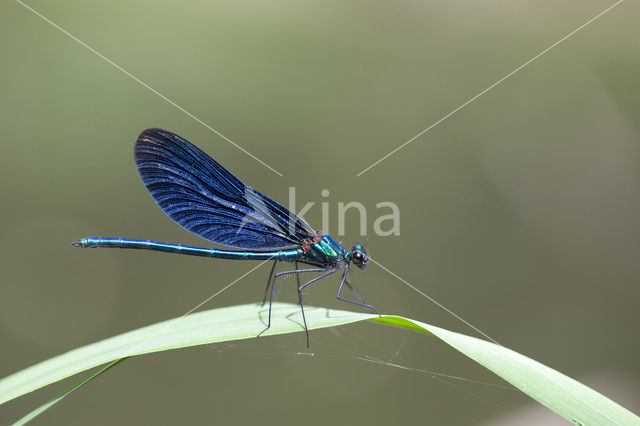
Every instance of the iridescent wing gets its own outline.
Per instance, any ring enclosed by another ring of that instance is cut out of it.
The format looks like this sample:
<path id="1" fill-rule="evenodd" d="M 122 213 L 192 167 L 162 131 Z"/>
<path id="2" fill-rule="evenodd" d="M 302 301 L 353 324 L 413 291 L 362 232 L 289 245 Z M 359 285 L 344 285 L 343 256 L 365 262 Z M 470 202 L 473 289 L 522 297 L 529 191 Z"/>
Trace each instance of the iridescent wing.
<path id="1" fill-rule="evenodd" d="M 148 129 L 141 133 L 135 145 L 135 160 L 142 180 L 156 202 L 170 218 L 187 230 L 212 242 L 232 247 L 258 249 L 278 249 L 302 244 L 303 240 L 313 237 L 314 231 L 305 221 L 275 201 L 246 185 L 208 155 L 194 145 L 177 135 L 162 129 Z"/>

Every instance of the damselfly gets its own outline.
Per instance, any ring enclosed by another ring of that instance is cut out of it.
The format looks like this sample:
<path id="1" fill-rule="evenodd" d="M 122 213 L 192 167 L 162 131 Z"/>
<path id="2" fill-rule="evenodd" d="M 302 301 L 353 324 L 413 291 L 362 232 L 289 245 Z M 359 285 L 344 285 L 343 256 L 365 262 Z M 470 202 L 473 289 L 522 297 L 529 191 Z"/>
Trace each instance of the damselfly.
<path id="1" fill-rule="evenodd" d="M 306 287 L 344 268 L 336 296 L 340 300 L 357 305 L 378 313 L 371 305 L 367 304 L 348 281 L 349 270 L 352 263 L 363 270 L 367 264 L 368 258 L 364 247 L 358 244 L 347 250 L 322 231 L 312 229 L 304 220 L 273 200 L 245 184 L 200 149 L 181 137 L 163 129 L 148 129 L 141 133 L 135 145 L 135 161 L 142 180 L 156 202 L 169 217 L 185 229 L 211 242 L 239 250 L 197 247 L 146 240 L 119 238 L 86 237 L 73 243 L 76 247 L 99 247 L 145 249 L 180 254 L 228 259 L 274 260 L 263 299 L 263 306 L 269 293 L 269 311 L 267 327 L 257 337 L 271 327 L 271 310 L 277 279 L 282 276 L 294 274 L 298 277 L 297 289 L 308 346 L 309 336 L 303 305 L 302 292 Z M 295 269 L 274 273 L 278 261 L 295 263 Z M 346 284 L 360 302 L 342 298 L 342 290 Z M 315 277 L 300 285 L 299 277 L 303 273 L 318 273 Z M 298 263 L 309 264 L 311 268 L 298 269 Z"/>

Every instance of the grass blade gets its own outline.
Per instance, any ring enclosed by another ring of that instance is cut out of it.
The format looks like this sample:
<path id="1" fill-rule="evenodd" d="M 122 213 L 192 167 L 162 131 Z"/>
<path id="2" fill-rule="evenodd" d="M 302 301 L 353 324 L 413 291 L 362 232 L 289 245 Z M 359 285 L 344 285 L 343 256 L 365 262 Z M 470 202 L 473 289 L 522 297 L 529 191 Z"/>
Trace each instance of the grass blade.
<path id="1" fill-rule="evenodd" d="M 70 393 L 101 375 L 122 362 L 129 357 L 121 358 L 112 362 L 105 367 L 71 387 L 45 404 L 32 411 L 13 424 L 13 426 L 20 426 L 24 425 L 48 409 L 61 400 Z"/>
<path id="2" fill-rule="evenodd" d="M 0 380 L 0 404 L 85 370 L 108 363 L 112 363 L 21 419 L 19 424 L 24 424 L 53 405 L 74 390 L 97 377 L 129 356 L 218 342 L 254 338 L 266 323 L 267 309 L 254 304 L 248 304 L 210 310 L 155 324 L 76 349 L 30 367 Z M 313 307 L 304 307 L 309 330 L 342 325 L 365 320 L 411 329 L 433 335 L 487 368 L 544 405 L 576 424 L 611 424 L 640 425 L 640 418 L 611 400 L 582 384 L 548 367 L 507 348 L 479 339 L 399 316 L 384 316 L 380 319 L 376 315 Z M 274 302 L 272 327 L 265 335 L 282 334 L 303 331 L 302 322 L 298 305 Z"/>

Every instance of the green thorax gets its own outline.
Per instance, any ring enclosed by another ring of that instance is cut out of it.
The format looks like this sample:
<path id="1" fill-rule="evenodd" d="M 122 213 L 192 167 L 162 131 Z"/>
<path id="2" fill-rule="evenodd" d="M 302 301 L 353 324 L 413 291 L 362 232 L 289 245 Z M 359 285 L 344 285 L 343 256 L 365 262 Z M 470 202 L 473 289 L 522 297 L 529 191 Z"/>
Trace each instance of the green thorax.
<path id="1" fill-rule="evenodd" d="M 321 266 L 332 266 L 344 260 L 345 250 L 327 234 L 319 234 L 322 238 L 315 238 L 320 241 L 315 242 L 311 242 L 304 256 L 303 260 L 313 264 Z"/>

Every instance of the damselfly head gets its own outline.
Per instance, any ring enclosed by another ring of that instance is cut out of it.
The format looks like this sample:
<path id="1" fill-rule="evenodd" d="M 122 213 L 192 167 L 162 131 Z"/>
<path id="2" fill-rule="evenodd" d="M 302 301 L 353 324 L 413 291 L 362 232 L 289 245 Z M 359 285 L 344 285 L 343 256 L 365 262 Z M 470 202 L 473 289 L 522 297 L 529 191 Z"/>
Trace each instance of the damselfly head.
<path id="1" fill-rule="evenodd" d="M 368 258 L 366 254 L 366 250 L 360 244 L 356 244 L 351 248 L 350 258 L 354 263 L 357 266 L 361 269 L 363 269 L 367 266 Z"/>

